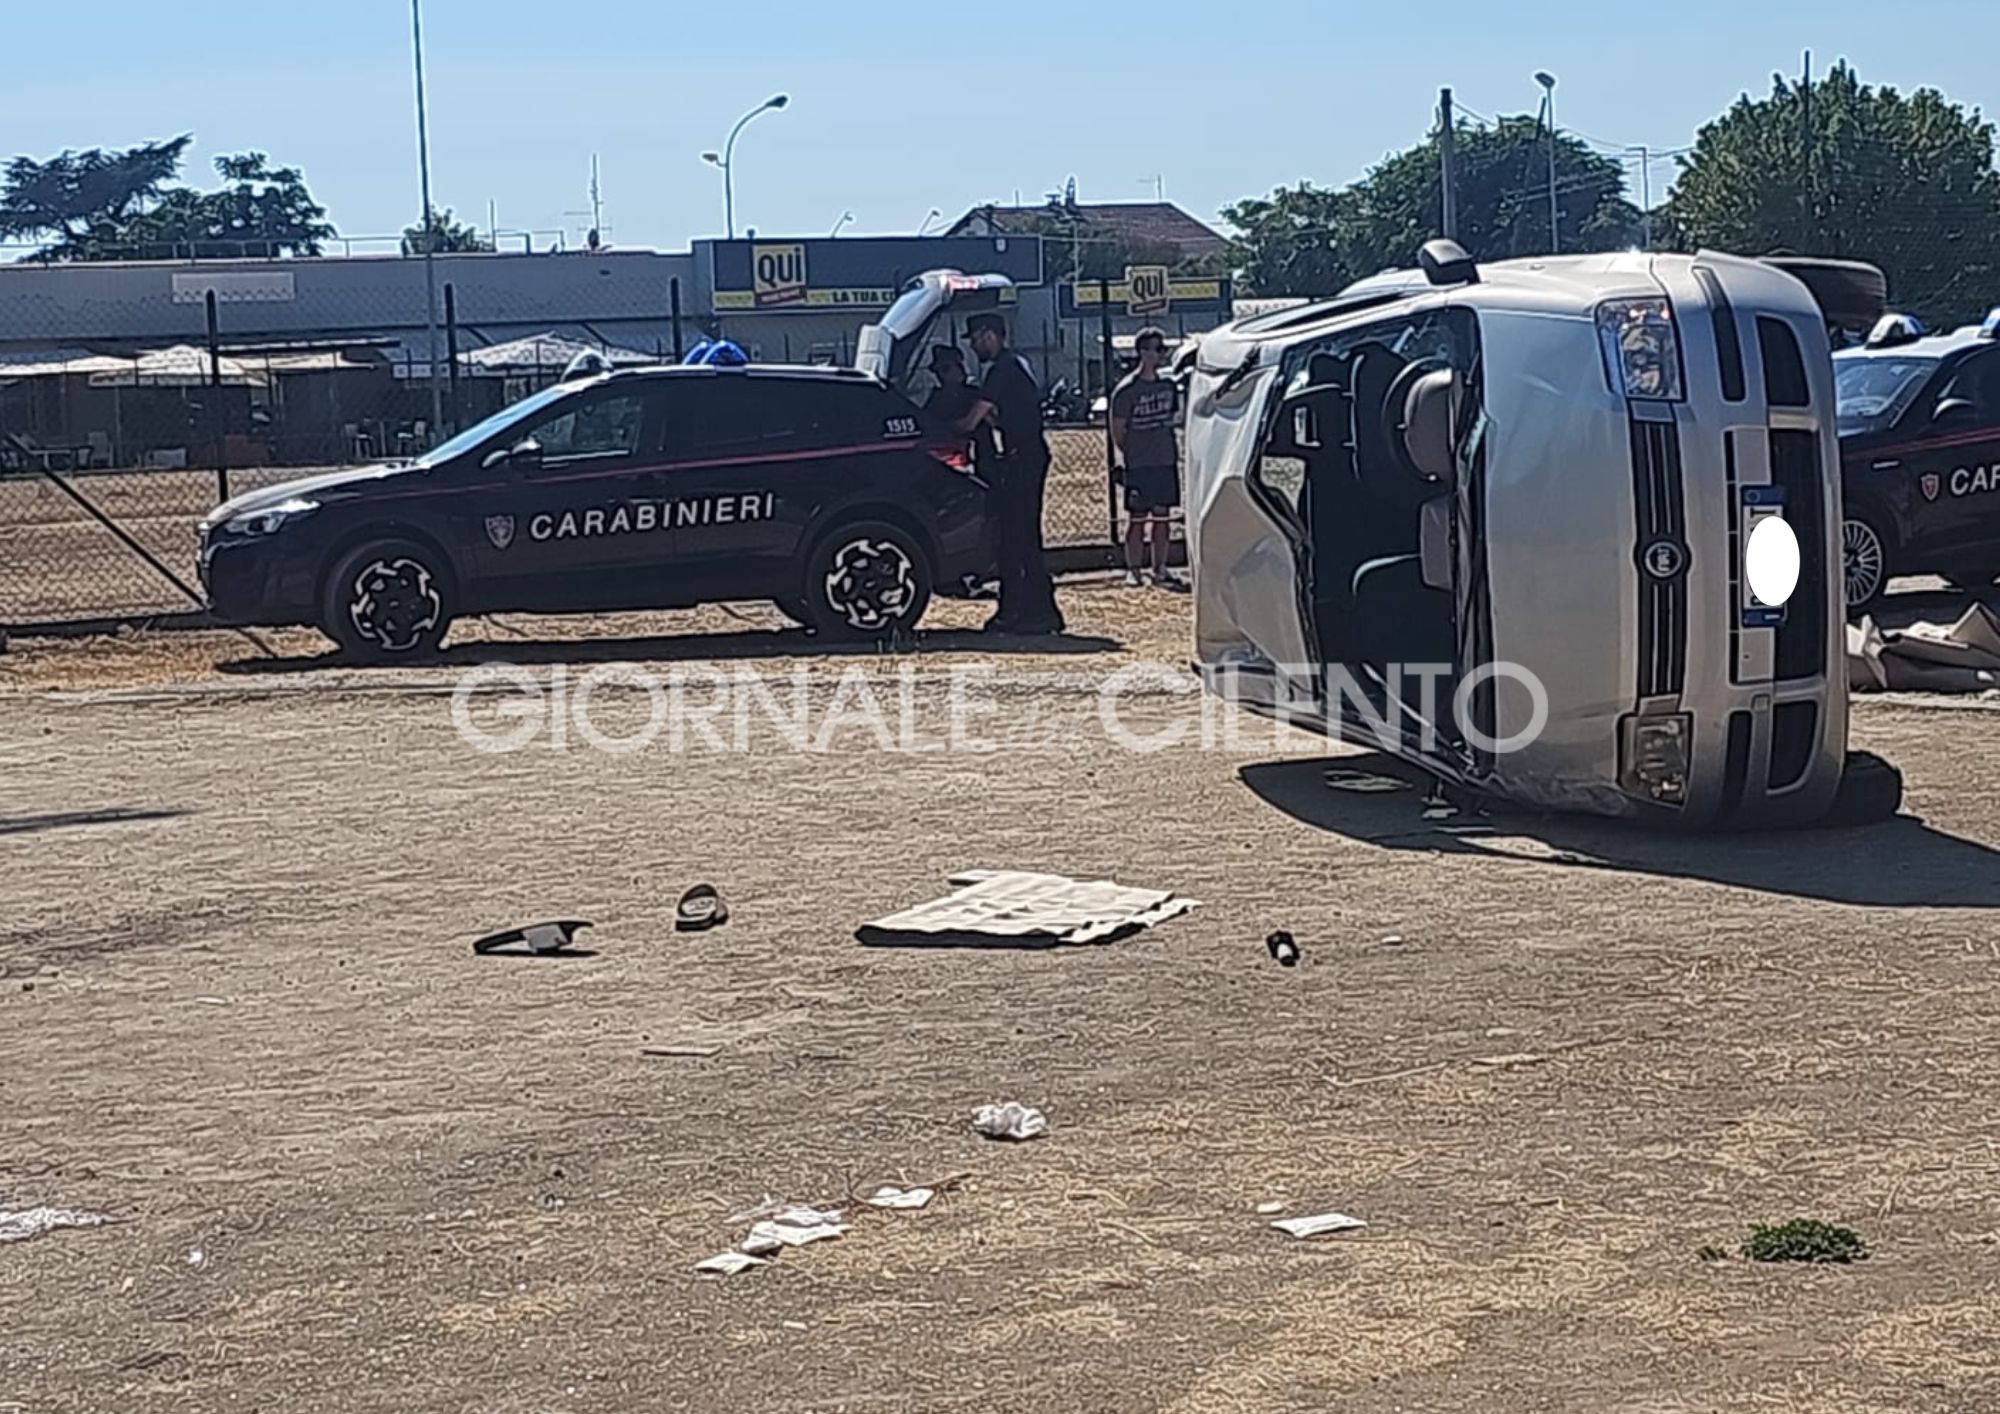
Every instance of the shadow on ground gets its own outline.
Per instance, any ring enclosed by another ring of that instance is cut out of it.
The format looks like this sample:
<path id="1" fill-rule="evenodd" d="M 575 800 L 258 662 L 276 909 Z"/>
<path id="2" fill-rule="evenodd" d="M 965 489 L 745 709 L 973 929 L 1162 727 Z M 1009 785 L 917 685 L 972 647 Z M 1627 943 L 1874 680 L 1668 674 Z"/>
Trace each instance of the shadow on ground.
<path id="1" fill-rule="evenodd" d="M 159 821 L 182 817 L 190 812 L 180 808 L 109 808 L 105 809 L 8 816 L 0 815 L 0 837 L 98 825 Z"/>
<path id="2" fill-rule="evenodd" d="M 1011 635 L 951 630 L 924 632 L 891 648 L 818 637 L 799 629 L 614 638 L 486 640 L 453 646 L 427 658 L 383 664 L 359 664 L 332 650 L 317 655 L 238 659 L 218 665 L 221 672 L 249 676 L 286 674 L 361 667 L 416 668 L 467 667 L 496 662 L 522 664 L 660 662 L 848 657 L 859 659 L 895 652 L 995 655 L 1085 655 L 1120 651 L 1122 644 L 1108 637 L 1081 635 Z"/>
<path id="3" fill-rule="evenodd" d="M 2000 850 L 1934 829 L 1908 814 L 1864 828 L 1672 835 L 1604 819 L 1516 812 L 1496 804 L 1490 817 L 1469 811 L 1441 823 L 1421 819 L 1426 777 L 1391 757 L 1373 754 L 1358 758 L 1291 759 L 1245 766 L 1240 777 L 1259 798 L 1303 824 L 1387 848 L 1693 879 L 1784 895 L 1872 907 L 2000 908 Z M 1411 782 L 1408 790 L 1369 795 L 1333 789 L 1324 780 L 1329 768 L 1367 772 Z M 1549 853 L 1526 855 L 1499 846 L 1504 839 L 1539 841 Z M 1490 824 L 1492 835 L 1449 831 Z"/>

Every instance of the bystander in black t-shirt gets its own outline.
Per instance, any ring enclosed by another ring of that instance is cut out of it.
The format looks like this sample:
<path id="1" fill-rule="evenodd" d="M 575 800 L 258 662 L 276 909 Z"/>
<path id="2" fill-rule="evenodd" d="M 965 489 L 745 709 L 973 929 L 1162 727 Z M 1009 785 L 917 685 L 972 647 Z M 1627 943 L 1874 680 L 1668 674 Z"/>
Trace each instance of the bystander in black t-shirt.
<path id="1" fill-rule="evenodd" d="M 994 406 L 1003 455 L 1009 458 L 1047 457 L 1048 451 L 1043 435 L 1041 412 L 1041 391 L 1024 357 L 1008 348 L 985 370 L 977 395 Z"/>

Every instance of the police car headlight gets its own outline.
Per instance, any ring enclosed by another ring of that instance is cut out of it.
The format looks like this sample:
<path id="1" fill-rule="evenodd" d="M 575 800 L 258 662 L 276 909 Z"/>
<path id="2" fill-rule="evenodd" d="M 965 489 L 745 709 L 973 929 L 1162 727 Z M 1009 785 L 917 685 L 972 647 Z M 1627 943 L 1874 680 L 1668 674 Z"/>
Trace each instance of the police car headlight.
<path id="1" fill-rule="evenodd" d="M 289 521 L 317 509 L 318 503 L 308 499 L 291 499 L 270 507 L 262 508 L 233 517 L 224 523 L 223 529 L 228 535 L 263 536 L 272 534 Z"/>
<path id="2" fill-rule="evenodd" d="M 1654 400 L 1679 400 L 1683 396 L 1681 362 L 1671 304 L 1663 296 L 1608 301 L 1596 307 L 1596 327 L 1611 390 L 1628 398 Z"/>

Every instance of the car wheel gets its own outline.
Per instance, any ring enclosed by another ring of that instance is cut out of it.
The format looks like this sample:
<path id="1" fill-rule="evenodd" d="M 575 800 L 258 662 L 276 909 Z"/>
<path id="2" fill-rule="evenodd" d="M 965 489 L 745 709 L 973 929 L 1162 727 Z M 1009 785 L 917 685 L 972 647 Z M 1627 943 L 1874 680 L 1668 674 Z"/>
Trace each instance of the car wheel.
<path id="1" fill-rule="evenodd" d="M 321 627 L 349 657 L 370 662 L 403 661 L 421 658 L 436 651 L 453 619 L 450 574 L 437 551 L 413 542 L 387 539 L 363 544 L 338 558 L 323 586 Z"/>
<path id="2" fill-rule="evenodd" d="M 1903 777 L 1898 769 L 1872 752 L 1850 752 L 1846 759 L 1841 779 L 1831 806 L 1821 824 L 1836 828 L 1871 825 L 1893 818 L 1899 812 L 1903 798 Z"/>
<path id="3" fill-rule="evenodd" d="M 1843 523 L 1842 535 L 1845 599 L 1849 615 L 1857 616 L 1873 609 L 1881 600 L 1891 574 L 1890 542 L 1881 520 L 1871 510 L 1850 510 Z"/>
<path id="4" fill-rule="evenodd" d="M 801 606 L 808 626 L 826 635 L 847 638 L 890 638 L 914 628 L 929 604 L 933 586 L 929 558 L 914 536 L 897 526 L 882 522 L 856 522 L 839 526 L 823 537 L 807 559 Z"/>

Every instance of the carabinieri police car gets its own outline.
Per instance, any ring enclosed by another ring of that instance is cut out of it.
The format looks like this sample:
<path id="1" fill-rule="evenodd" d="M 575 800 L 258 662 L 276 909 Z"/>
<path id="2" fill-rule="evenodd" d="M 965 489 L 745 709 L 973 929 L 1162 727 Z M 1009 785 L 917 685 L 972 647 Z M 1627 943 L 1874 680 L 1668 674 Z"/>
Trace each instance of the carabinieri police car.
<path id="1" fill-rule="evenodd" d="M 1850 614 L 1866 611 L 1878 602 L 1891 576 L 1935 573 L 1965 588 L 1982 588 L 2000 574 L 2000 308 L 1981 324 L 1930 337 L 1908 316 L 1884 315 L 1863 346 L 1835 352 L 1838 423 L 1843 469 L 1845 596 Z"/>
<path id="2" fill-rule="evenodd" d="M 877 378 L 851 369 L 654 367 L 575 378 L 527 397 L 410 463 L 363 468 L 288 482 L 231 500 L 201 524 L 200 575 L 215 612 L 236 623 L 319 626 L 352 656 L 375 660 L 413 657 L 435 649 L 455 617 L 501 611 L 560 612 L 663 608 L 767 598 L 807 627 L 838 636 L 887 637 L 914 627 L 933 594 L 985 579 L 992 566 L 985 491 L 953 444 L 930 436 L 915 407 Z"/>

